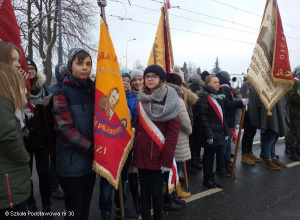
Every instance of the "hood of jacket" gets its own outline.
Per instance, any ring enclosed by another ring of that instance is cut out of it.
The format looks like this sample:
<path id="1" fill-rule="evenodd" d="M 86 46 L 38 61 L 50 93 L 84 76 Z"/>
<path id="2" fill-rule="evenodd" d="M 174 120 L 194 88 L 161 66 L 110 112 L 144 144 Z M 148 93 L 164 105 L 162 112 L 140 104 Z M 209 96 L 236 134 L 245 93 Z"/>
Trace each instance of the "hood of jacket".
<path id="1" fill-rule="evenodd" d="M 197 94 L 193 93 L 190 89 L 183 86 L 182 88 L 184 92 L 184 99 L 186 103 L 186 104 L 191 105 L 195 105 L 197 102 L 198 98 Z"/>
<path id="2" fill-rule="evenodd" d="M 184 94 L 184 93 L 183 89 L 179 86 L 172 83 L 166 82 L 166 86 L 167 85 L 173 88 L 173 90 L 174 88 L 180 98 L 182 98 Z"/>
<path id="3" fill-rule="evenodd" d="M 60 71 L 61 66 L 65 65 L 64 63 L 60 63 L 56 65 L 55 70 L 55 75 L 57 83 L 59 86 L 60 88 L 63 82 L 63 77 Z"/>
<path id="4" fill-rule="evenodd" d="M 46 80 L 46 77 L 44 73 L 42 72 L 37 72 L 36 78 L 37 77 L 36 85 L 38 89 L 43 88 L 41 87 L 45 84 Z"/>
<path id="5" fill-rule="evenodd" d="M 188 85 L 193 92 L 196 93 L 200 90 L 202 90 L 202 89 L 204 85 L 204 83 L 201 79 L 201 77 L 197 74 L 193 74 L 195 75 L 190 76 L 188 80 Z"/>

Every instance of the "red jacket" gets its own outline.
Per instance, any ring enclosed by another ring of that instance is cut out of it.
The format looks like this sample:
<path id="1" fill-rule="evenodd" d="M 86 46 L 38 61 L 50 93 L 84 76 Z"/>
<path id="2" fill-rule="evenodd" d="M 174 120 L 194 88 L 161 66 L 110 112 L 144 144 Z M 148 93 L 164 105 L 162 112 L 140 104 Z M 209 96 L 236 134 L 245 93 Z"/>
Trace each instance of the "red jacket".
<path id="1" fill-rule="evenodd" d="M 136 136 L 135 140 L 133 162 L 133 166 L 141 169 L 160 170 L 162 166 L 170 168 L 172 167 L 173 160 L 176 144 L 178 139 L 179 129 L 179 118 L 177 117 L 173 119 L 165 122 L 153 122 L 159 129 L 165 137 L 165 143 L 162 151 L 152 138 L 148 135 L 146 131 L 143 127 L 138 118 L 135 128 L 136 130 Z"/>

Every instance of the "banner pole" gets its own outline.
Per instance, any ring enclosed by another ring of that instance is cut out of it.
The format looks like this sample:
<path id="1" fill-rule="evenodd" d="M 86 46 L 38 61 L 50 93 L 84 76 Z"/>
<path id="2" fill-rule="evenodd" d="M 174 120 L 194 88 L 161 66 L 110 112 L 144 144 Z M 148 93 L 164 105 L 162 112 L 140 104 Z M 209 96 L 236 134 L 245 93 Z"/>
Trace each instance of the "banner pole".
<path id="1" fill-rule="evenodd" d="M 183 164 L 184 176 L 186 188 L 188 189 L 188 179 L 187 172 L 186 161 L 184 161 Z"/>
<path id="2" fill-rule="evenodd" d="M 245 114 L 246 110 L 246 106 L 244 106 L 242 110 L 242 114 L 240 122 L 239 130 L 238 135 L 236 142 L 235 154 L 234 157 L 232 169 L 231 174 L 232 178 L 234 175 L 234 173 L 236 168 L 236 164 L 237 158 L 240 142 L 241 134 L 243 127 Z M 245 94 L 244 98 L 248 98 L 249 89 L 248 88 L 247 94 Z"/>
<path id="3" fill-rule="evenodd" d="M 122 220 L 126 219 L 125 218 L 124 205 L 123 196 L 122 181 L 121 176 L 120 178 L 118 190 L 119 194 L 120 205 L 121 217 Z"/>

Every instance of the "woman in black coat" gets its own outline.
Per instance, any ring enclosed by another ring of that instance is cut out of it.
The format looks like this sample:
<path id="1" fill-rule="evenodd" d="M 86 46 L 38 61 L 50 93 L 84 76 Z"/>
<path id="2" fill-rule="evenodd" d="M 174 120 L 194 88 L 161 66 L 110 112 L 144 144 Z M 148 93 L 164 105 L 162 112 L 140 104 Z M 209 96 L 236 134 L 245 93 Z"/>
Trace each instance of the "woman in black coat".
<path id="1" fill-rule="evenodd" d="M 197 103 L 197 121 L 199 124 L 199 133 L 204 151 L 202 162 L 203 164 L 203 169 L 204 177 L 203 184 L 210 188 L 217 187 L 221 186 L 219 182 L 215 179 L 213 170 L 214 162 L 214 158 L 216 151 L 220 151 L 225 150 L 225 143 L 229 133 L 226 121 L 224 115 L 224 106 L 223 101 L 226 95 L 220 94 L 219 90 L 220 86 L 219 79 L 215 75 L 211 75 L 206 77 L 204 89 L 199 95 L 199 99 Z"/>

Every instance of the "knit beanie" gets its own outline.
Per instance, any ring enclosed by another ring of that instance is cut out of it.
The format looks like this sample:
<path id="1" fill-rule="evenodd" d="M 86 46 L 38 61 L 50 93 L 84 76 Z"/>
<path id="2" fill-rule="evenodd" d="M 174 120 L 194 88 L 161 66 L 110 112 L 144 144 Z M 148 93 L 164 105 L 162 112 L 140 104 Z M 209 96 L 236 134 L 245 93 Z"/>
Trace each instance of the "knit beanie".
<path id="1" fill-rule="evenodd" d="M 203 82 L 205 82 L 205 78 L 210 75 L 208 71 L 203 71 L 201 74 L 201 78 Z"/>
<path id="2" fill-rule="evenodd" d="M 182 80 L 180 76 L 181 75 L 179 75 L 176 73 L 167 73 L 166 76 L 166 82 L 174 84 L 178 86 L 181 86 L 182 84 Z"/>
<path id="3" fill-rule="evenodd" d="M 154 73 L 159 76 L 163 83 L 164 82 L 166 81 L 166 74 L 164 70 L 158 65 L 154 64 L 149 66 L 145 69 L 143 76 L 145 77 L 146 74 L 150 72 Z"/>
<path id="4" fill-rule="evenodd" d="M 184 80 L 184 74 L 180 67 L 181 66 L 175 65 L 174 66 L 172 72 L 173 73 L 178 74 L 181 78 L 183 82 Z"/>
<path id="5" fill-rule="evenodd" d="M 300 75 L 300 65 L 299 65 L 295 67 L 293 71 L 293 76 L 296 77 L 299 73 Z"/>
<path id="6" fill-rule="evenodd" d="M 139 76 L 143 77 L 143 72 L 142 71 L 138 69 L 135 69 L 130 72 L 131 77 L 132 81 L 135 77 Z"/>
<path id="7" fill-rule="evenodd" d="M 36 72 L 38 72 L 37 67 L 34 61 L 28 57 L 26 57 L 27 65 L 31 65 L 34 66 Z"/>
<path id="8" fill-rule="evenodd" d="M 216 74 L 216 75 L 219 79 L 220 80 L 220 84 L 223 84 L 225 82 L 230 82 L 230 77 L 229 73 L 225 71 L 222 71 Z"/>
<path id="9" fill-rule="evenodd" d="M 125 72 L 125 73 L 122 74 L 122 79 L 124 77 L 128 77 L 131 82 L 131 78 L 130 74 Z"/>
<path id="10" fill-rule="evenodd" d="M 70 50 L 68 54 L 68 61 L 67 66 L 69 71 L 72 72 L 72 62 L 78 53 L 83 52 L 87 54 L 91 59 L 92 60 L 91 56 L 85 49 L 79 48 L 74 48 Z"/>

